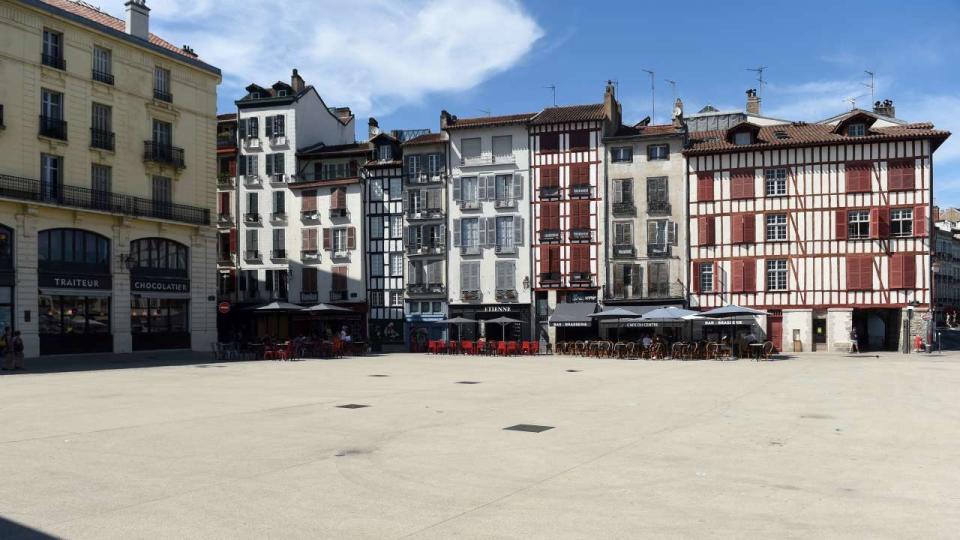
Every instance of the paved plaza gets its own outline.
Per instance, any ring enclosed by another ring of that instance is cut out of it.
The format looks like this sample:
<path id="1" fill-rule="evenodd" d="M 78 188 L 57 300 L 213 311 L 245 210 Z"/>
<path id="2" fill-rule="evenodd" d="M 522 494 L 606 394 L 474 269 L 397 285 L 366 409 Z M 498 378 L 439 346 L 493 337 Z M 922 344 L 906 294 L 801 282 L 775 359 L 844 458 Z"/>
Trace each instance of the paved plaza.
<path id="1" fill-rule="evenodd" d="M 404 354 L 335 360 L 212 363 L 9 375 L 0 378 L 0 537 L 131 538 L 679 538 L 683 537 L 746 538 L 955 538 L 960 526 L 960 354 L 880 356 L 804 355 L 775 362 L 627 361 L 545 356 L 530 358 L 446 357 Z M 543 432 L 503 429 L 522 424 L 553 427 Z"/>

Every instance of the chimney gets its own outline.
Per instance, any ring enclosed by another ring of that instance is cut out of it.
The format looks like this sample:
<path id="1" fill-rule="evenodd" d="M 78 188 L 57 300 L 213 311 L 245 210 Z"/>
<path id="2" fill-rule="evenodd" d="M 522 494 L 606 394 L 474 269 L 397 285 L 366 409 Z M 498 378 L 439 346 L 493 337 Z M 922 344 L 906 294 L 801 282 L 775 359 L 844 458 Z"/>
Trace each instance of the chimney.
<path id="1" fill-rule="evenodd" d="M 293 90 L 294 94 L 298 94 L 303 91 L 305 87 L 305 83 L 303 78 L 299 74 L 297 69 L 293 69 L 291 79 L 291 86 Z"/>
<path id="2" fill-rule="evenodd" d="M 442 109 L 440 117 L 440 126 L 441 130 L 446 128 L 451 127 L 456 123 L 457 119 L 456 115 L 452 115 L 447 111 Z"/>
<path id="3" fill-rule="evenodd" d="M 374 117 L 370 117 L 368 123 L 368 139 L 372 139 L 381 133 L 378 122 Z"/>
<path id="4" fill-rule="evenodd" d="M 746 113 L 751 114 L 760 115 L 760 99 L 757 95 L 757 91 L 754 89 L 750 89 L 746 91 L 747 97 L 746 108 Z"/>
<path id="5" fill-rule="evenodd" d="M 604 114 L 608 125 L 607 132 L 608 135 L 613 135 L 620 126 L 622 122 L 621 111 L 621 105 L 616 101 L 615 90 L 615 86 L 612 81 L 608 80 L 605 90 L 604 97 Z"/>
<path id="6" fill-rule="evenodd" d="M 683 113 L 683 105 L 682 100 L 678 97 L 675 102 L 672 118 L 672 123 L 673 127 L 678 129 L 683 127 L 684 122 Z"/>
<path id="7" fill-rule="evenodd" d="M 127 14 L 125 29 L 126 33 L 144 40 L 149 40 L 149 13 L 150 9 L 146 6 L 146 0 L 129 0 L 125 3 Z"/>
<path id="8" fill-rule="evenodd" d="M 879 115 L 886 116 L 886 117 L 895 118 L 895 108 L 891 99 L 887 99 L 883 101 L 875 101 L 874 106 L 873 112 Z"/>

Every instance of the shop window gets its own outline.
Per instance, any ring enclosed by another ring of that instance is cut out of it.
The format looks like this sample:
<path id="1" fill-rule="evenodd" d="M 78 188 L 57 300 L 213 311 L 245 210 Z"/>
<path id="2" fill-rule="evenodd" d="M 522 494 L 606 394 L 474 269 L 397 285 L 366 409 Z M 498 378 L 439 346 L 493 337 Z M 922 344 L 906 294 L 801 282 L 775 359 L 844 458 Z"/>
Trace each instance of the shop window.
<path id="1" fill-rule="evenodd" d="M 38 234 L 38 271 L 43 272 L 50 272 L 69 271 L 81 273 L 100 274 L 110 274 L 110 244 L 109 239 L 96 233 L 75 229 L 52 229 L 43 231 Z"/>
<path id="2" fill-rule="evenodd" d="M 147 238 L 131 241 L 130 255 L 136 263 L 133 271 L 153 275 L 177 275 L 186 277 L 188 273 L 188 247 L 175 241 L 159 238 Z"/>

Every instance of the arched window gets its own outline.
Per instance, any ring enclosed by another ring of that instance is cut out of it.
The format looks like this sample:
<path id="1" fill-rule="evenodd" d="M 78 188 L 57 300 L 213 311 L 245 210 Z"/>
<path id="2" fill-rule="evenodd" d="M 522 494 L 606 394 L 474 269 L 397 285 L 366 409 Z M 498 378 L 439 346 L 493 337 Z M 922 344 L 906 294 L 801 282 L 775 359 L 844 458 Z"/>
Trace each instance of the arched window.
<path id="1" fill-rule="evenodd" d="M 7 270 L 12 270 L 14 266 L 13 247 L 14 238 L 12 229 L 6 226 L 0 225 L 0 271 Z"/>
<path id="2" fill-rule="evenodd" d="M 38 267 L 39 272 L 48 271 L 69 271 L 83 273 L 110 274 L 110 241 L 107 237 L 88 231 L 64 228 L 41 231 L 38 235 Z"/>
<path id="3" fill-rule="evenodd" d="M 137 263 L 132 272 L 153 275 L 164 275 L 187 276 L 189 272 L 188 267 L 188 248 L 183 244 L 163 238 L 145 238 L 132 241 L 130 255 Z"/>

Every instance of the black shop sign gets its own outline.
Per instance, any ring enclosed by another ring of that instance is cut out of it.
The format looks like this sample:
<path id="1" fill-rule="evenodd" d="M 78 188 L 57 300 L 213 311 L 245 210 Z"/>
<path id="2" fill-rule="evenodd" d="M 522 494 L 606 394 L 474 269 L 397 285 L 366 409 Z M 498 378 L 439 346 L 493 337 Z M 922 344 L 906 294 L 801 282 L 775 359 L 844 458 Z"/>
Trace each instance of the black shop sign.
<path id="1" fill-rule="evenodd" d="M 93 276 L 89 275 L 65 274 L 56 274 L 40 273 L 38 276 L 38 283 L 40 288 L 54 288 L 84 290 L 108 290 L 112 289 L 112 278 L 108 275 Z"/>

